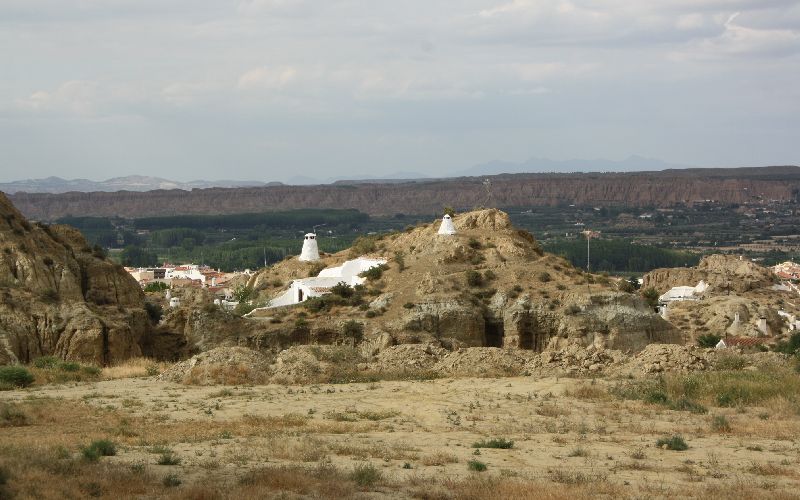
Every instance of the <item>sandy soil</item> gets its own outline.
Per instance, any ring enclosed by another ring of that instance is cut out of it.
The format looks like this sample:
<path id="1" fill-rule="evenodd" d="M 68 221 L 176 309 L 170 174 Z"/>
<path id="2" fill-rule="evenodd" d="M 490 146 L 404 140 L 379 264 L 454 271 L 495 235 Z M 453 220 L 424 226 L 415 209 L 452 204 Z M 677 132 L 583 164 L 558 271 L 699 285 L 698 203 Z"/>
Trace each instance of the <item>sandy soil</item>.
<path id="1" fill-rule="evenodd" d="M 678 412 L 639 402 L 611 399 L 597 391 L 613 381 L 519 377 L 492 379 L 448 379 L 332 385 L 229 387 L 193 387 L 159 382 L 151 378 L 125 379 L 0 393 L 0 402 L 36 403 L 107 415 L 108 426 L 95 427 L 91 418 L 66 425 L 57 418 L 29 426 L 1 429 L 0 447 L 24 439 L 52 445 L 62 443 L 68 447 L 83 439 L 105 435 L 119 443 L 118 455 L 104 459 L 112 463 L 139 464 L 158 474 L 175 473 L 187 484 L 203 481 L 233 481 L 252 469 L 275 464 L 312 464 L 327 460 L 347 470 L 365 459 L 381 469 L 386 477 L 402 482 L 422 473 L 459 478 L 477 474 L 571 483 L 596 481 L 612 483 L 631 496 L 667 496 L 693 490 L 694 485 L 740 482 L 751 487 L 792 495 L 800 487 L 797 421 L 788 426 L 764 421 L 763 408 L 715 409 L 707 415 Z M 690 445 L 687 451 L 672 451 L 656 447 L 656 439 L 680 433 Z M 515 441 L 511 449 L 473 448 L 474 442 L 499 437 Z M 714 415 L 725 415 L 731 426 L 731 432 L 715 432 L 709 424 Z M 179 465 L 155 465 L 166 446 L 181 460 Z M 477 459 L 488 467 L 485 472 L 470 471 L 466 462 Z"/>

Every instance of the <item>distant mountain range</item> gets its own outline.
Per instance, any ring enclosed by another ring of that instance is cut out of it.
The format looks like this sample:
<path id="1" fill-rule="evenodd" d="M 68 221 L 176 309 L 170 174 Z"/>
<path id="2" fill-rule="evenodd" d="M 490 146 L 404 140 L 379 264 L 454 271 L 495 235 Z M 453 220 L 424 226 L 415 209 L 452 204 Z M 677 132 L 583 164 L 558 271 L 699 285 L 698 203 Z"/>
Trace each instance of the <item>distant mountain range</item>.
<path id="1" fill-rule="evenodd" d="M 588 160 L 579 159 L 567 160 L 553 160 L 545 158 L 534 158 L 521 162 L 511 162 L 497 160 L 450 172 L 440 176 L 433 176 L 411 171 L 394 172 L 390 174 L 334 176 L 322 179 L 299 175 L 285 179 L 287 185 L 366 184 L 389 184 L 413 181 L 439 180 L 448 178 L 506 174 L 531 173 L 617 172 L 652 171 L 671 169 L 682 169 L 690 167 L 635 155 L 619 161 L 602 159 Z M 58 177 L 14 181 L 0 184 L 0 191 L 12 194 L 23 192 L 32 193 L 104 192 L 128 191 L 137 192 L 178 189 L 189 191 L 193 189 L 249 187 L 280 186 L 285 183 L 277 182 L 223 180 L 196 180 L 184 182 L 149 176 L 133 175 L 99 181 L 84 179 L 65 179 Z"/>
<path id="2" fill-rule="evenodd" d="M 102 181 L 94 181 L 86 179 L 65 179 L 58 177 L 50 177 L 42 179 L 32 179 L 0 183 L 0 191 L 12 194 L 20 192 L 37 193 L 97 192 L 106 192 L 127 191 L 142 192 L 156 190 L 166 190 L 177 189 L 189 191 L 193 189 L 202 189 L 216 187 L 226 188 L 241 187 L 257 187 L 283 185 L 278 182 L 272 182 L 221 180 L 213 181 L 197 180 L 185 182 L 176 181 L 155 177 L 132 175 L 134 176 L 117 177 Z"/>

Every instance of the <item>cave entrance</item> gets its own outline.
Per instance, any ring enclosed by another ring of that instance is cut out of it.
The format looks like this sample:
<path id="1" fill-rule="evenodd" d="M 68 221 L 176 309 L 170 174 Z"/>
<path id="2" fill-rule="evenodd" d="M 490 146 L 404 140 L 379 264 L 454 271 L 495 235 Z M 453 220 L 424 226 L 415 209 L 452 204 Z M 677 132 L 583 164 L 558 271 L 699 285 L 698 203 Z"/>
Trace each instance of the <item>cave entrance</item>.
<path id="1" fill-rule="evenodd" d="M 520 349 L 530 350 L 534 348 L 534 340 L 533 342 L 534 334 L 528 329 L 520 331 L 519 344 Z"/>
<path id="2" fill-rule="evenodd" d="M 503 347 L 504 335 L 504 326 L 502 321 L 492 320 L 485 320 L 485 331 L 486 347 Z"/>
<path id="3" fill-rule="evenodd" d="M 531 349 L 537 352 L 543 352 L 546 346 L 548 339 L 548 337 L 545 332 L 534 332 L 531 336 Z"/>

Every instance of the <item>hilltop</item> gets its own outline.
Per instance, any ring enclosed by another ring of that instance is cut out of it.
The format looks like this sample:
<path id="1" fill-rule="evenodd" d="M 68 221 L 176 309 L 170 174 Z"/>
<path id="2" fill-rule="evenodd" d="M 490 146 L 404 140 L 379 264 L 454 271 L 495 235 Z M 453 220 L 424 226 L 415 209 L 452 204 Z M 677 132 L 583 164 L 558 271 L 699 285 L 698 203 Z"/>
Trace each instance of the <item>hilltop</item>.
<path id="1" fill-rule="evenodd" d="M 365 343 L 378 350 L 396 344 L 429 342 L 450 350 L 465 347 L 502 347 L 541 352 L 546 349 L 557 349 L 570 345 L 638 351 L 651 342 L 675 342 L 679 337 L 673 327 L 653 313 L 638 295 L 618 290 L 616 282 L 604 277 L 586 274 L 563 259 L 543 252 L 531 234 L 513 227 L 506 213 L 494 208 L 459 214 L 453 219 L 458 234 L 450 236 L 437 235 L 439 220 L 401 232 L 357 240 L 351 249 L 324 257 L 318 262 L 302 262 L 293 257 L 264 270 L 253 277 L 250 283 L 264 301 L 279 295 L 292 280 L 316 275 L 322 268 L 338 265 L 355 257 L 381 258 L 389 262 L 379 273 L 372 273 L 363 290 L 354 290 L 349 298 L 331 295 L 295 306 L 261 310 L 259 314 L 267 317 L 272 331 L 304 336 L 322 344 L 341 340 L 342 323 L 353 320 L 363 325 Z"/>

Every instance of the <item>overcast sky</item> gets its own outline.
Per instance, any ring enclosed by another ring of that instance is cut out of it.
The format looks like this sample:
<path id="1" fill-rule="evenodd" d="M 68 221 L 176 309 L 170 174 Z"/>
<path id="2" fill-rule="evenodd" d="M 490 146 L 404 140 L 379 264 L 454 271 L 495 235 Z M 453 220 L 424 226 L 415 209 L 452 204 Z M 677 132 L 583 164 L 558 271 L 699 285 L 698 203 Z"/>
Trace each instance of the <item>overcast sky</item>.
<path id="1" fill-rule="evenodd" d="M 636 154 L 689 165 L 728 166 L 800 163 L 800 0 L 510 0 L 307 1 L 303 0 L 0 0 L 0 181 L 55 175 L 98 179 L 131 174 L 154 175 L 180 180 L 223 178 L 281 181 L 296 175 L 322 178 L 335 175 L 384 174 L 406 170 L 437 175 L 491 160 L 521 161 L 530 157 L 619 159 Z"/>

